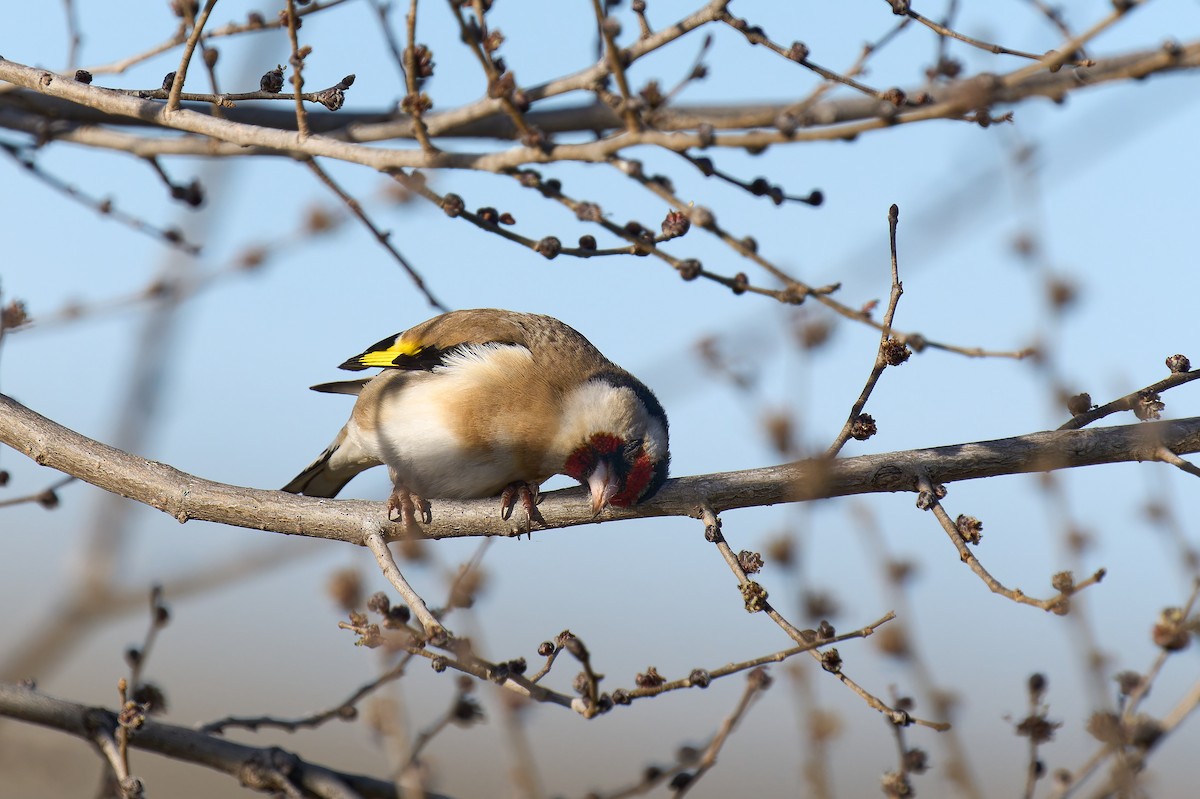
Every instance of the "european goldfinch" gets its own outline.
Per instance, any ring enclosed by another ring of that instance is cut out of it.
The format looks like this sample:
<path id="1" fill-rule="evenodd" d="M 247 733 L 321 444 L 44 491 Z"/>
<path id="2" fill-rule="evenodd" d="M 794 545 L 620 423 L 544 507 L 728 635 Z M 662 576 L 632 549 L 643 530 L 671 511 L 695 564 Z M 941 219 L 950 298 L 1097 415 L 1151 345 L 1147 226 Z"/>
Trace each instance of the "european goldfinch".
<path id="1" fill-rule="evenodd" d="M 668 422 L 663 408 L 649 388 L 603 356 L 582 334 L 553 317 L 493 309 L 448 312 L 379 342 L 340 365 L 352 372 L 380 366 L 384 370 L 372 378 L 313 386 L 313 390 L 359 395 L 350 417 L 331 445 L 282 490 L 317 497 L 334 497 L 359 471 L 386 463 L 395 488 L 388 502 L 389 516 L 398 509 L 406 525 L 415 522 L 415 509 L 427 520 L 426 500 L 433 498 L 475 498 L 502 495 L 501 515 L 507 518 L 519 496 L 532 520 L 538 518 L 535 506 L 537 486 L 554 474 L 567 474 L 589 488 L 593 514 L 608 506 L 628 507 L 655 494 L 669 475 Z"/>

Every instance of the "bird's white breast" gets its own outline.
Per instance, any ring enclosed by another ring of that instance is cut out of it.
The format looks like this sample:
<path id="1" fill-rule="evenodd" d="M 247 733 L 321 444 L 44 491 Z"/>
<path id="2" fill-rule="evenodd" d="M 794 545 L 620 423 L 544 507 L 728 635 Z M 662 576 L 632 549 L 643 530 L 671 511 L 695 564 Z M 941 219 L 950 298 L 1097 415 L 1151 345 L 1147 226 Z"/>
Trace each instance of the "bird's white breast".
<path id="1" fill-rule="evenodd" d="M 424 498 L 468 498 L 494 495 L 510 482 L 537 478 L 520 472 L 517 445 L 500 425 L 485 425 L 486 436 L 480 439 L 478 419 L 488 416 L 496 392 L 516 385 L 514 377 L 532 369 L 532 355 L 527 348 L 514 345 L 487 344 L 469 348 L 447 358 L 445 363 L 434 370 L 406 375 L 402 390 L 390 392 L 381 403 L 375 437 L 379 458 L 392 469 L 397 481 Z"/>

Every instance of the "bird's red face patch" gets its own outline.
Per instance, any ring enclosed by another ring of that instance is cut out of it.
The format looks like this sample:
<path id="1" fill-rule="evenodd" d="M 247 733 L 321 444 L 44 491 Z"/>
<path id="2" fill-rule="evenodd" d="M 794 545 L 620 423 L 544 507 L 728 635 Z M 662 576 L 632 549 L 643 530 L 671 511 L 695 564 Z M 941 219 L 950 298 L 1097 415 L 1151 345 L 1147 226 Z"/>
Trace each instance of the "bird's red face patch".
<path id="1" fill-rule="evenodd" d="M 621 440 L 614 435 L 600 433 L 592 435 L 587 443 L 577 448 L 566 461 L 562 472 L 576 480 L 585 481 L 594 470 L 598 461 L 602 457 L 609 456 L 619 451 L 621 447 Z"/>
<path id="2" fill-rule="evenodd" d="M 614 435 L 601 433 L 592 435 L 587 442 L 573 452 L 564 466 L 563 473 L 585 484 L 602 460 L 607 460 L 614 469 L 618 490 L 607 503 L 617 507 L 630 507 L 640 500 L 654 478 L 654 465 L 644 448 L 640 448 L 632 457 L 622 439 Z"/>
<path id="3" fill-rule="evenodd" d="M 643 449 L 632 463 L 624 485 L 623 489 L 611 498 L 610 504 L 617 507 L 628 507 L 636 504 L 651 480 L 653 469 L 649 456 Z"/>
<path id="4" fill-rule="evenodd" d="M 618 451 L 622 446 L 622 440 L 616 436 L 604 433 L 598 433 L 591 436 L 589 440 L 590 445 L 599 455 L 610 455 Z"/>

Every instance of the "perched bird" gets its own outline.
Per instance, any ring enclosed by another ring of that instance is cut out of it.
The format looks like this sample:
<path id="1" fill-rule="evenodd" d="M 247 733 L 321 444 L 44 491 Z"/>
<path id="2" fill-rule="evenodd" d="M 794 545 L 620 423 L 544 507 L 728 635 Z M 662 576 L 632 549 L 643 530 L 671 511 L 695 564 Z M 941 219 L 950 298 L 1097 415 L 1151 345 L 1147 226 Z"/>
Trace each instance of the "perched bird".
<path id="1" fill-rule="evenodd" d="M 540 518 L 536 511 L 537 486 L 554 474 L 566 474 L 588 487 L 594 514 L 607 506 L 626 507 L 653 496 L 669 475 L 668 422 L 663 408 L 649 388 L 603 356 L 582 334 L 553 317 L 493 309 L 450 311 L 379 342 L 344 362 L 339 368 L 356 371 L 379 366 L 384 370 L 372 378 L 313 386 L 314 391 L 358 394 L 351 416 L 330 446 L 282 490 L 317 497 L 334 497 L 359 471 L 386 463 L 395 487 L 388 501 L 389 519 L 396 510 L 406 525 L 414 524 L 417 511 L 428 522 L 427 499 L 501 496 L 501 515 L 507 519 L 519 497 L 531 521 Z"/>

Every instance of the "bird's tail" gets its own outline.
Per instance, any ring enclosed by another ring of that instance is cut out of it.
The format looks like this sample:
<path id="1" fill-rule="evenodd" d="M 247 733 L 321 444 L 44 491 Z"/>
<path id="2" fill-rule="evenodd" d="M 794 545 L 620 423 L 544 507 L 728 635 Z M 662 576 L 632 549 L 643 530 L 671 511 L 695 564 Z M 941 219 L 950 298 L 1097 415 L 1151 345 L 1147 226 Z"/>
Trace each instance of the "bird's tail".
<path id="1" fill-rule="evenodd" d="M 333 443 L 315 460 L 290 482 L 281 489 L 287 492 L 315 497 L 332 498 L 357 474 L 372 466 L 379 465 L 380 461 L 367 456 L 347 441 L 346 431 L 344 428 Z"/>

